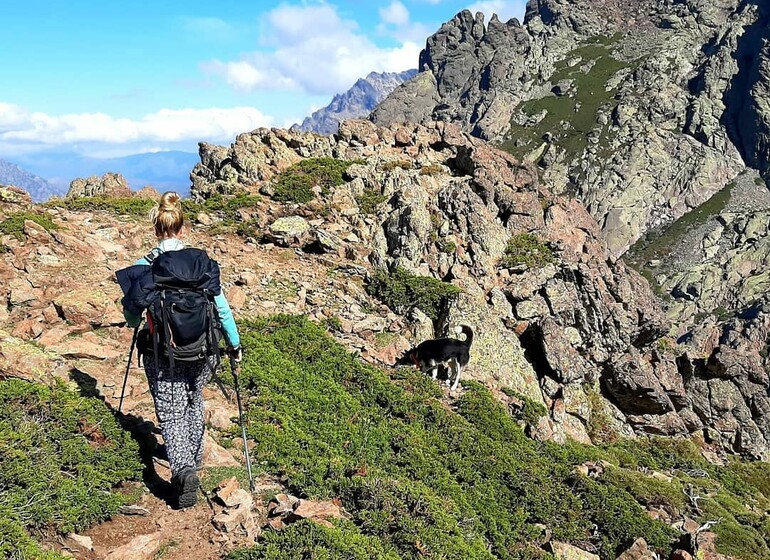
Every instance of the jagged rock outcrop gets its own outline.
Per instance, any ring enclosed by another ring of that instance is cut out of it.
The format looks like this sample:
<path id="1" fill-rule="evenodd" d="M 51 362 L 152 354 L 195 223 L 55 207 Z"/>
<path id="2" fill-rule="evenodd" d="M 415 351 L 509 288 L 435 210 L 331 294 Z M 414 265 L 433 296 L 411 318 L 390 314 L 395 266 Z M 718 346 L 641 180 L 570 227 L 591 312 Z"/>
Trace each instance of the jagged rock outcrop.
<path id="1" fill-rule="evenodd" d="M 111 197 L 124 197 L 131 196 L 131 191 L 126 181 L 120 173 L 105 173 L 102 177 L 94 176 L 86 178 L 78 178 L 72 181 L 66 196 L 67 198 L 84 197 L 104 196 Z"/>
<path id="2" fill-rule="evenodd" d="M 279 172 L 303 158 L 332 156 L 356 162 L 346 170 L 345 183 L 309 205 L 274 205 L 269 216 L 303 216 L 312 230 L 325 231 L 340 241 L 334 250 L 360 262 L 364 258 L 375 268 L 400 268 L 452 282 L 464 291 L 433 325 L 414 324 L 424 336 L 445 334 L 455 323 L 471 322 L 478 330 L 467 375 L 496 387 L 508 387 L 548 406 L 548 425 L 538 429 L 556 440 L 602 438 L 608 431 L 616 434 L 705 435 L 717 446 L 753 456 L 767 456 L 769 429 L 748 412 L 725 413 L 751 406 L 763 384 L 759 362 L 747 362 L 747 369 L 732 381 L 733 392 L 703 396 L 698 380 L 710 374 L 690 374 L 698 368 L 680 357 L 685 348 L 664 337 L 670 328 L 650 287 L 637 273 L 613 258 L 596 222 L 578 201 L 553 194 L 538 179 L 536 169 L 446 123 L 378 127 L 365 121 L 344 122 L 335 136 L 323 138 L 298 132 L 262 129 L 240 136 L 230 148 L 207 148 L 201 166 L 215 183 L 226 180 L 230 191 L 270 192 L 270 184 Z M 501 264 L 510 240 L 529 233 L 553 253 L 553 261 L 530 265 Z M 360 205 L 364 194 L 374 194 L 381 201 L 364 215 Z M 199 196 L 218 190 L 199 176 Z M 347 225 L 353 235 L 339 236 L 329 222 Z M 312 247 L 307 240 L 297 238 L 298 247 Z M 705 354 L 723 347 L 717 340 Z M 728 422 L 713 423 L 715 418 L 734 418 Z"/>
<path id="3" fill-rule="evenodd" d="M 545 0 L 530 2 L 523 23 L 493 19 L 485 26 L 482 15 L 462 11 L 429 39 L 420 59 L 420 75 L 396 89 L 371 115 L 375 123 L 450 121 L 479 137 L 492 140 L 518 156 L 537 163 L 550 190 L 575 193 L 599 223 L 612 254 L 617 258 L 645 233 L 673 221 L 705 202 L 732 181 L 749 164 L 764 174 L 768 171 L 768 48 L 761 42 L 768 32 L 768 8 L 763 4 L 736 0 L 677 2 L 670 0 L 631 2 L 568 2 Z"/>
<path id="4" fill-rule="evenodd" d="M 16 186 L 6 186 L 0 185 L 0 204 L 11 204 L 25 206 L 31 205 L 33 201 L 31 195 L 21 188 Z"/>
<path id="5" fill-rule="evenodd" d="M 767 456 L 770 401 L 767 391 L 770 342 L 770 302 L 765 297 L 737 317 L 722 323 L 711 320 L 706 322 L 682 340 L 689 352 L 679 359 L 679 367 L 682 372 L 688 396 L 696 413 L 703 419 L 705 440 L 709 443 L 717 442 L 736 451 L 766 460 Z"/>
<path id="6" fill-rule="evenodd" d="M 304 119 L 302 123 L 293 126 L 292 130 L 317 133 L 327 135 L 335 133 L 342 121 L 351 119 L 366 118 L 377 105 L 400 84 L 412 78 L 417 74 L 417 70 L 409 70 L 402 72 L 371 72 L 364 78 L 359 79 L 346 93 L 335 95 L 330 104 L 314 112 L 311 116 Z"/>

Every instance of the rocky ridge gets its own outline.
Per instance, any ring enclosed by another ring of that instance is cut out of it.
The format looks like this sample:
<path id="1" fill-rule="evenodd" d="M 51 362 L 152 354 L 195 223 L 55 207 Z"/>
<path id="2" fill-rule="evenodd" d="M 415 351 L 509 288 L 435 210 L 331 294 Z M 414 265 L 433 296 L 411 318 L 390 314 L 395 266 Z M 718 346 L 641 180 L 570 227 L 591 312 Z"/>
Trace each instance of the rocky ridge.
<path id="1" fill-rule="evenodd" d="M 310 116 L 305 118 L 301 124 L 295 124 L 291 129 L 306 132 L 314 132 L 325 135 L 334 134 L 337 130 L 340 122 L 350 119 L 366 118 L 379 103 L 400 84 L 416 76 L 416 70 L 408 70 L 400 73 L 392 72 L 386 72 L 382 73 L 372 72 L 365 77 L 360 79 L 346 92 L 335 96 L 327 106 L 317 110 Z"/>
<path id="2" fill-rule="evenodd" d="M 257 218 L 260 227 L 283 215 L 309 221 L 302 236 L 290 236 L 298 246 L 313 247 L 319 238 L 335 240 L 321 244 L 375 268 L 401 267 L 418 274 L 440 278 L 462 288 L 463 293 L 435 324 L 420 314 L 412 317 L 414 335 L 419 339 L 446 333 L 449 327 L 464 320 L 479 327 L 468 375 L 494 387 L 512 389 L 546 405 L 550 413 L 548 421 L 534 430 L 538 437 L 587 441 L 603 437 L 603 432 L 627 435 L 637 432 L 667 435 L 692 435 L 723 449 L 758 457 L 766 456 L 768 434 L 760 411 L 767 400 L 759 349 L 744 345 L 731 358 L 749 364 L 727 382 L 735 388 L 726 404 L 690 387 L 713 380 L 714 371 L 689 367 L 685 354 L 704 361 L 724 351 L 718 338 L 710 346 L 699 343 L 702 331 L 692 332 L 692 346 L 664 338 L 671 327 L 662 314 L 660 303 L 642 278 L 611 255 L 594 220 L 579 202 L 553 194 L 538 178 L 537 170 L 445 123 L 383 127 L 350 120 L 331 138 L 264 128 L 240 136 L 230 148 L 201 146 L 201 163 L 193 173 L 200 197 L 212 192 L 271 192 L 271 179 L 303 158 L 329 156 L 356 161 L 347 169 L 347 183 L 305 206 L 285 205 Z M 500 266 L 509 241 L 523 234 L 534 234 L 555 251 L 555 262 L 535 267 Z M 382 199 L 374 212 L 363 216 L 359 202 L 364 193 L 374 193 Z M 353 235 L 340 236 L 339 223 Z"/>
<path id="3" fill-rule="evenodd" d="M 766 173 L 767 107 L 762 94 L 768 90 L 767 49 L 761 45 L 768 32 L 768 14 L 765 5 L 737 1 L 703 2 L 648 1 L 621 5 L 614 2 L 562 2 L 530 1 L 524 22 L 491 20 L 486 26 L 481 15 L 462 11 L 429 39 L 420 59 L 420 75 L 395 90 L 374 112 L 371 119 L 380 124 L 404 121 L 425 122 L 435 119 L 454 122 L 473 135 L 500 143 L 509 151 L 537 163 L 546 184 L 556 192 L 574 192 L 600 224 L 612 254 L 617 257 L 648 231 L 672 222 L 720 191 L 748 166 Z"/>

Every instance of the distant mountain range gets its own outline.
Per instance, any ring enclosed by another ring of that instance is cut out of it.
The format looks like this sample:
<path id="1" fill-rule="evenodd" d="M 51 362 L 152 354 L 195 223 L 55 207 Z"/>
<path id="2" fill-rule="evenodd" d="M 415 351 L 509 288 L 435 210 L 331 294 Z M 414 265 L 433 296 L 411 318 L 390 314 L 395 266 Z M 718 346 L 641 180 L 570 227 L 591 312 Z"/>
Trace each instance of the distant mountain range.
<path id="1" fill-rule="evenodd" d="M 336 133 L 341 121 L 349 119 L 368 117 L 374 108 L 399 85 L 417 75 L 417 70 L 408 70 L 400 73 L 380 73 L 372 72 L 364 78 L 360 79 L 346 92 L 335 96 L 329 105 L 316 111 L 309 117 L 305 118 L 302 124 L 294 125 L 291 129 L 316 132 L 320 134 L 328 135 Z"/>
<path id="2" fill-rule="evenodd" d="M 148 184 L 159 190 L 176 190 L 184 195 L 190 192 L 189 173 L 200 158 L 196 152 L 166 151 L 164 152 L 146 153 L 106 159 L 91 158 L 69 152 L 56 152 L 14 157 L 14 163 L 32 173 L 45 178 L 52 187 L 52 191 L 46 198 L 52 194 L 65 195 L 71 181 L 76 178 L 103 174 L 107 172 L 122 173 L 132 190 L 137 190 Z"/>
<path id="3" fill-rule="evenodd" d="M 22 188 L 28 192 L 35 201 L 43 201 L 54 195 L 59 193 L 55 186 L 44 179 L 30 172 L 11 162 L 0 160 L 0 184 L 5 185 L 13 185 Z"/>
<path id="4" fill-rule="evenodd" d="M 150 184 L 160 191 L 175 190 L 184 196 L 189 194 L 190 187 L 189 174 L 199 159 L 198 153 L 178 151 L 165 151 L 102 159 L 84 156 L 73 152 L 52 152 L 13 156 L 13 162 L 0 159 L 0 184 L 12 184 L 27 190 L 35 201 L 43 201 L 55 195 L 64 196 L 72 179 L 113 172 L 122 174 L 133 191 Z M 400 73 L 371 73 L 356 82 L 351 89 L 334 97 L 329 105 L 316 111 L 293 129 L 315 132 L 328 135 L 336 132 L 342 120 L 367 117 L 381 101 L 400 85 L 417 75 L 417 70 L 408 70 Z"/>

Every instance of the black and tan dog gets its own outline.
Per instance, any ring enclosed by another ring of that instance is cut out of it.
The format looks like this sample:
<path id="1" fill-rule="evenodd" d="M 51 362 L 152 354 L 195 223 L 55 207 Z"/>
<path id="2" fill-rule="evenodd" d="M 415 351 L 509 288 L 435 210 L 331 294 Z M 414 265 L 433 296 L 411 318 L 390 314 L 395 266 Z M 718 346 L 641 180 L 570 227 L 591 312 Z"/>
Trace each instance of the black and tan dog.
<path id="1" fill-rule="evenodd" d="M 437 379 L 439 366 L 444 365 L 448 366 L 449 372 L 447 383 L 453 392 L 457 389 L 462 371 L 468 363 L 470 358 L 470 350 L 474 334 L 472 328 L 467 325 L 456 326 L 455 332 L 464 334 L 466 339 L 444 338 L 427 340 L 410 350 L 399 360 L 399 364 L 412 364 L 420 368 L 423 373 L 431 372 L 432 379 Z"/>

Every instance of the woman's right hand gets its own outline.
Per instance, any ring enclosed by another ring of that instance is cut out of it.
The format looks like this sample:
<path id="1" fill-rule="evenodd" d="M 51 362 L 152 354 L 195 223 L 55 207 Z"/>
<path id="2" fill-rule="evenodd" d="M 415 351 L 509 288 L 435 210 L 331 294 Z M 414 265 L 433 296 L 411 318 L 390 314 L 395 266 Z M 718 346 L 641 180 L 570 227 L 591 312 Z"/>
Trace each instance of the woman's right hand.
<path id="1" fill-rule="evenodd" d="M 240 345 L 235 347 L 228 347 L 227 351 L 230 358 L 236 363 L 240 363 L 242 360 L 242 349 Z"/>

